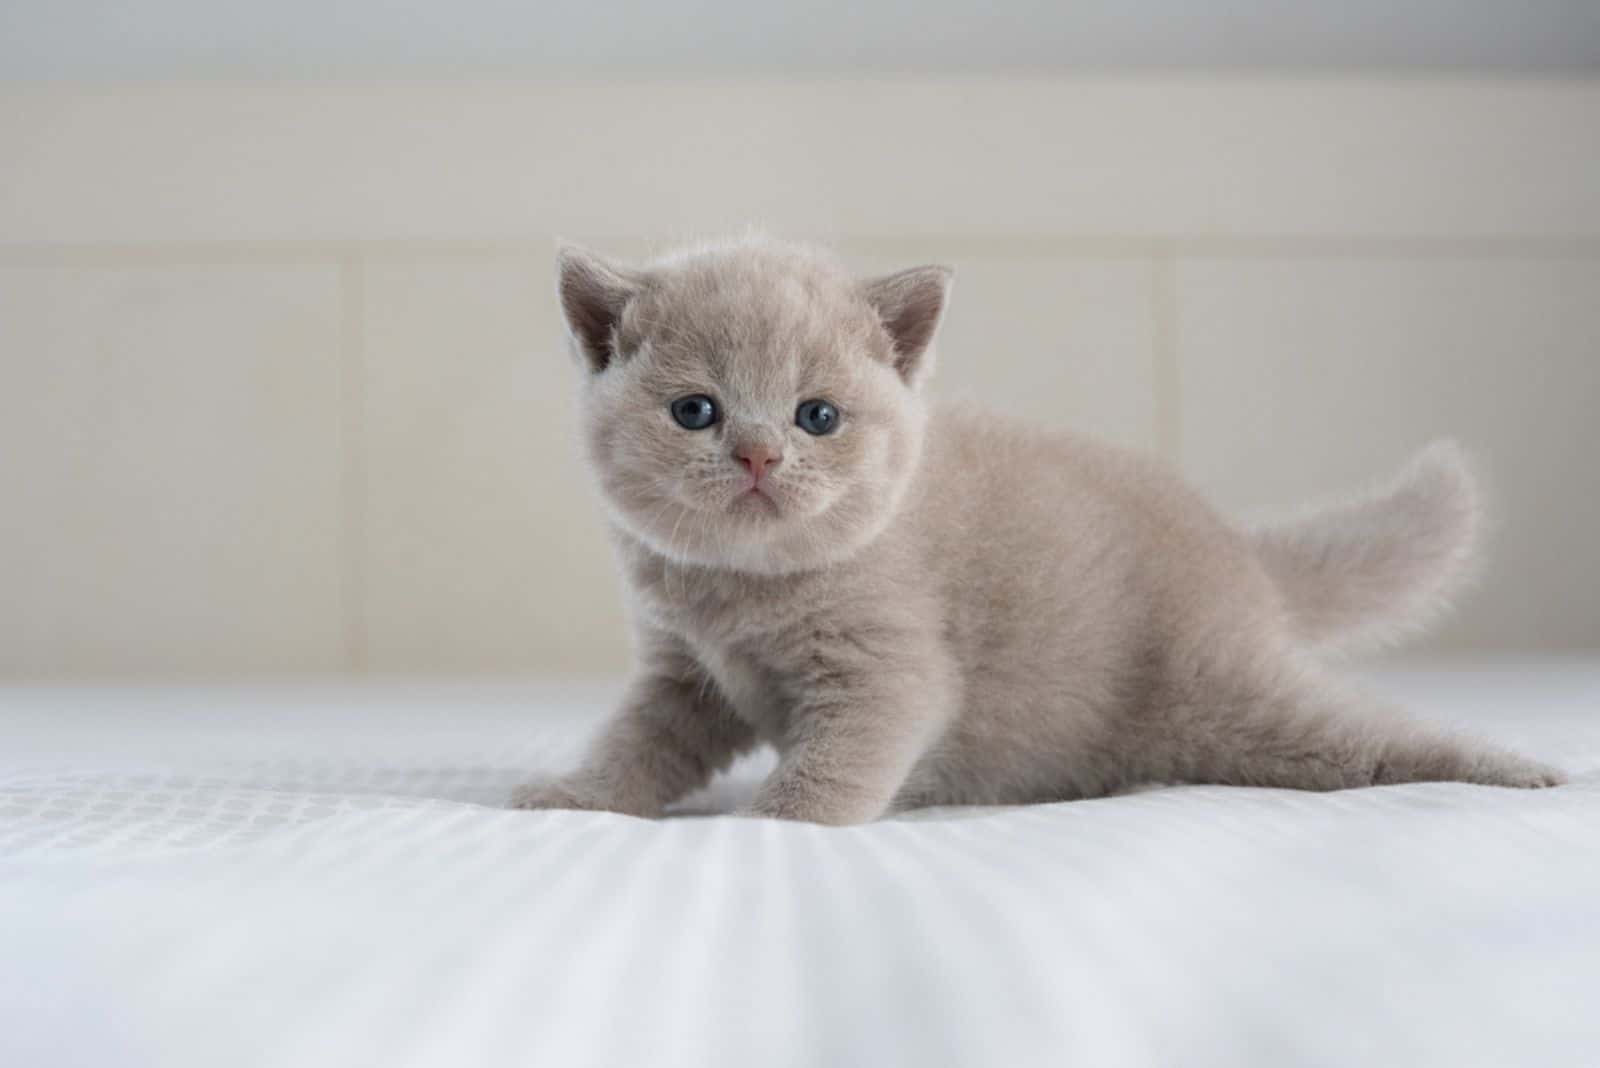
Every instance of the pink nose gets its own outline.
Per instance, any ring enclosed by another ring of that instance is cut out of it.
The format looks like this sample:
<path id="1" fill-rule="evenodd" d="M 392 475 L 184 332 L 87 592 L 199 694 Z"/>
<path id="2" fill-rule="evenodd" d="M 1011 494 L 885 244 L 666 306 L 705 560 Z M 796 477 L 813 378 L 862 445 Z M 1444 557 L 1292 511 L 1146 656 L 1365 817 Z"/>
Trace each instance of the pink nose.
<path id="1" fill-rule="evenodd" d="M 754 484 L 759 484 L 767 472 L 782 460 L 782 454 L 775 449 L 763 444 L 744 444 L 735 448 L 734 457 L 744 464 L 752 477 Z"/>

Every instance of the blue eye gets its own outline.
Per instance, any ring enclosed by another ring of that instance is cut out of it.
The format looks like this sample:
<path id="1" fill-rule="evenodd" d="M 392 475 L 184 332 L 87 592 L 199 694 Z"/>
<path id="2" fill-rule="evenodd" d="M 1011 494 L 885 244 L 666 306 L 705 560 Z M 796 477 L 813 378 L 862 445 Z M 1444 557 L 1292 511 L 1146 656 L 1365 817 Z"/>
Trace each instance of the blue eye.
<path id="1" fill-rule="evenodd" d="M 823 436 L 831 433 L 838 427 L 839 413 L 831 403 L 821 399 L 812 399 L 801 402 L 796 413 L 796 424 L 808 433 L 815 436 Z"/>
<path id="2" fill-rule="evenodd" d="M 682 427 L 689 430 L 703 430 L 717 422 L 719 414 L 715 402 L 707 395 L 695 394 L 678 398 L 671 403 L 670 410 L 675 421 Z"/>

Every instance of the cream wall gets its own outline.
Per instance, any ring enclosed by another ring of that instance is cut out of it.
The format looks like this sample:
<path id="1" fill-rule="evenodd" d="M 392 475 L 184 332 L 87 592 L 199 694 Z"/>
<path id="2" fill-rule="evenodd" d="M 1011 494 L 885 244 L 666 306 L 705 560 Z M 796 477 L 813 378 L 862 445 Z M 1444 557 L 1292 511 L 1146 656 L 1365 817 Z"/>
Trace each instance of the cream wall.
<path id="1" fill-rule="evenodd" d="M 1545 82 L 1326 81 L 1299 79 L 270 86 L 12 89 L 0 93 L 0 675 L 606 672 L 625 662 L 625 636 L 601 522 L 575 458 L 571 368 L 562 355 L 548 262 L 558 233 L 619 254 L 757 221 L 783 234 L 836 241 L 863 270 L 938 258 L 960 271 L 941 351 L 940 389 L 1050 424 L 1079 427 L 1168 456 L 1232 510 L 1281 503 L 1384 473 L 1430 435 L 1457 433 L 1479 452 L 1500 502 L 1493 567 L 1435 650 L 1600 650 L 1600 434 L 1590 413 L 1600 395 L 1600 84 Z"/>

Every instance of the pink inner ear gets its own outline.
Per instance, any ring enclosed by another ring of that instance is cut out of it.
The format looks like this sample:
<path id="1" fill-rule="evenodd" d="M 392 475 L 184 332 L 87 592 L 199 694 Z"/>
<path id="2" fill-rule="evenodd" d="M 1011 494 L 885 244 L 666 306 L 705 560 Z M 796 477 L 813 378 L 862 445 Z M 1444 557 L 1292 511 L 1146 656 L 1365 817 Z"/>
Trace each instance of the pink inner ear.
<path id="1" fill-rule="evenodd" d="M 867 282 L 863 286 L 863 293 L 877 312 L 894 345 L 896 369 L 907 379 L 911 377 L 931 344 L 940 322 L 952 273 L 945 267 L 929 266 L 914 268 Z"/>

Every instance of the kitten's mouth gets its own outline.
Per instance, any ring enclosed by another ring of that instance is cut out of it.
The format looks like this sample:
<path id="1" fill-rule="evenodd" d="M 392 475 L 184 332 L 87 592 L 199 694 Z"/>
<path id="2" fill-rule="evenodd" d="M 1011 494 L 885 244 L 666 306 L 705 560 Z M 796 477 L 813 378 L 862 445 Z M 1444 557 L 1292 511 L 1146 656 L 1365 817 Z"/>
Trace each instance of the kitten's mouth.
<path id="1" fill-rule="evenodd" d="M 753 485 L 736 494 L 729 508 L 735 511 L 759 514 L 778 514 L 779 508 L 776 501 L 759 485 Z"/>

